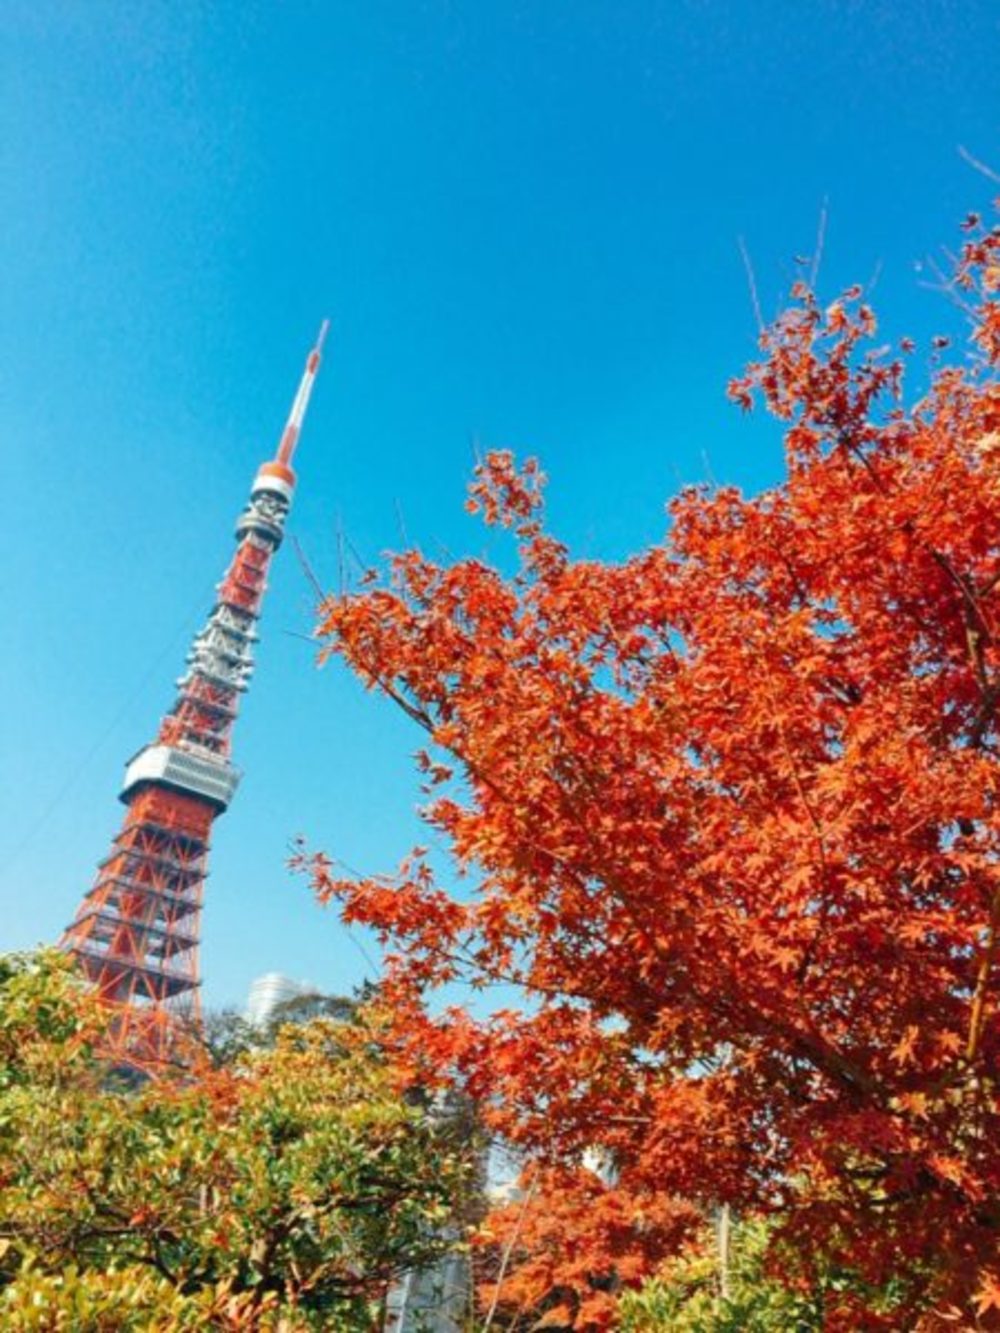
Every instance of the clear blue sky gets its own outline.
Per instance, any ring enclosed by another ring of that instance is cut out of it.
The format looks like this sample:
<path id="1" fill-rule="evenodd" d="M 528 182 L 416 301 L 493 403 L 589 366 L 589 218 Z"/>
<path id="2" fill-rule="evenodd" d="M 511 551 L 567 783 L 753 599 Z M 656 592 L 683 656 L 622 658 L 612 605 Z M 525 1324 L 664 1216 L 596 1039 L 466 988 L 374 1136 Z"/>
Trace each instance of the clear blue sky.
<path id="1" fill-rule="evenodd" d="M 768 313 L 792 280 L 794 256 L 812 250 L 822 198 L 830 198 L 822 289 L 879 275 L 874 297 L 894 335 L 952 321 L 943 299 L 922 289 L 920 264 L 991 191 L 956 148 L 1000 164 L 1000 10 L 995 3 L 552 2 L 86 3 L 14 0 L 5 7 L 0 90 L 3 644 L 0 656 L 0 949 L 58 937 L 120 820 L 115 795 L 125 759 L 151 736 L 230 549 L 231 527 L 257 463 L 273 448 L 314 329 L 327 313 L 335 326 L 300 453 L 300 491 L 291 525 L 324 580 L 335 581 L 337 522 L 367 560 L 399 542 L 399 512 L 411 539 L 459 553 L 491 546 L 460 505 L 475 442 L 539 453 L 550 476 L 553 525 L 581 553 L 613 559 L 661 535 L 664 501 L 680 482 L 712 477 L 757 489 L 780 475 L 780 433 L 763 419 L 744 420 L 724 401 L 724 383 L 753 352 L 754 326 L 736 242 L 744 235 Z M 343 990 L 367 970 L 358 947 L 284 869 L 287 841 L 298 832 L 362 869 L 390 869 L 418 836 L 411 729 L 337 666 L 316 673 L 307 643 L 310 593 L 289 547 L 275 567 L 256 677 L 235 738 L 245 784 L 217 831 L 204 920 L 203 970 L 208 1003 L 242 1002 L 251 978 L 273 968 Z"/>

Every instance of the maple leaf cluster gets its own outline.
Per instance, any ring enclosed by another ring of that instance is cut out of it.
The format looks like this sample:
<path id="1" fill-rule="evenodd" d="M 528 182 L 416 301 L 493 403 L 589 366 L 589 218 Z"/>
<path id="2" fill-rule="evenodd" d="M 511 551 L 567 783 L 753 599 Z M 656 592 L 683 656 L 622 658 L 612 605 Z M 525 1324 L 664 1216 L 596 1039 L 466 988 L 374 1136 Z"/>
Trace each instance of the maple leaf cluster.
<path id="1" fill-rule="evenodd" d="M 922 399 L 906 404 L 904 358 L 875 347 L 876 317 L 856 288 L 825 308 L 801 285 L 791 308 L 762 338 L 762 355 L 730 389 L 745 408 L 759 398 L 786 426 L 787 477 L 753 498 L 728 487 L 687 489 L 672 502 L 665 540 L 618 565 L 576 558 L 544 528 L 541 472 L 498 451 L 477 468 L 469 506 L 515 538 L 520 563 L 511 577 L 475 558 L 437 564 L 415 549 L 392 558 L 384 576 L 321 607 L 320 636 L 368 685 L 394 700 L 427 733 L 425 819 L 449 847 L 469 891 L 445 892 L 419 849 L 396 878 L 347 878 L 322 856 L 310 863 L 318 893 L 379 933 L 390 951 L 390 985 L 415 1064 L 457 1076 L 503 1134 L 544 1162 L 572 1162 L 598 1147 L 638 1194 L 773 1211 L 805 1268 L 822 1251 L 872 1283 L 907 1272 L 917 1306 L 991 1312 L 1000 1233 L 998 738 L 1000 577 L 999 233 L 971 220 L 956 279 L 975 306 L 974 361 L 936 367 Z M 433 1018 L 423 1003 L 429 989 L 456 980 L 521 986 L 526 1006 L 478 1021 L 458 1009 Z"/>
<path id="2" fill-rule="evenodd" d="M 608 1327 L 615 1321 L 617 1291 L 651 1276 L 664 1260 L 697 1235 L 702 1220 L 695 1208 L 659 1194 L 606 1184 L 594 1170 L 563 1167 L 524 1173 L 519 1198 L 494 1209 L 473 1239 L 480 1266 L 492 1259 L 492 1270 L 477 1274 L 480 1306 L 499 1315 L 502 1328 L 519 1329 L 519 1316 L 527 1317 L 526 1328 L 573 1328 Z"/>

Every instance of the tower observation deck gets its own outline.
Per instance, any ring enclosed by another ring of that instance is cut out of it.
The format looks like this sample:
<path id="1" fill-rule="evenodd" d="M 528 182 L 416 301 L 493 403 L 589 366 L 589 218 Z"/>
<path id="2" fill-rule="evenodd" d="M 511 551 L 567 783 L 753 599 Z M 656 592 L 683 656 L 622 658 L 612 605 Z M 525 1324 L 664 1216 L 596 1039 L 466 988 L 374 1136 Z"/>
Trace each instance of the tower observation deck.
<path id="1" fill-rule="evenodd" d="M 280 545 L 296 482 L 292 461 L 319 365 L 327 325 L 325 321 L 307 362 L 275 457 L 259 467 L 246 505 L 236 522 L 236 549 L 217 591 L 216 601 L 202 629 L 195 635 L 173 704 L 154 739 L 128 762 L 120 797 L 127 807 L 119 833 L 61 942 L 111 1012 L 103 1054 L 115 1065 L 150 1074 L 184 1063 L 189 1037 L 200 1026 L 199 961 L 200 917 L 211 827 L 233 798 L 240 776 L 230 757 L 232 731 L 241 694 L 247 690 L 253 667 L 253 649 L 269 565 Z"/>

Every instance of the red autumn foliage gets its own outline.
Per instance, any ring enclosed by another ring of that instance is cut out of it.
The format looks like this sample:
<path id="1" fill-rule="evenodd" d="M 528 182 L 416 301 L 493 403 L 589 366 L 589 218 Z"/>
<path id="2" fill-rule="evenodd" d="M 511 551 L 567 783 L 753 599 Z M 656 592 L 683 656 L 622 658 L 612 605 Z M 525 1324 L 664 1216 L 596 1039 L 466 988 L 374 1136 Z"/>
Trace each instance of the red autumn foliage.
<path id="1" fill-rule="evenodd" d="M 701 1229 L 702 1218 L 693 1207 L 659 1195 L 606 1183 L 593 1171 L 579 1168 L 527 1172 L 521 1182 L 522 1197 L 492 1212 L 475 1240 L 478 1252 L 492 1260 L 492 1278 L 478 1285 L 479 1305 L 488 1318 L 492 1311 L 502 1329 L 602 1330 L 613 1326 L 617 1291 L 624 1285 L 635 1285 L 655 1273 L 662 1260 L 673 1255 Z"/>
<path id="2" fill-rule="evenodd" d="M 410 1004 L 404 1037 L 424 1064 L 455 1069 L 471 1093 L 489 1101 L 500 1129 L 530 1152 L 558 1161 L 597 1146 L 626 1170 L 634 1190 L 780 1212 L 800 1252 L 827 1252 L 873 1283 L 908 1274 L 915 1303 L 989 1313 L 1000 1259 L 1000 1010 L 998 1006 L 1000 597 L 1000 231 L 971 222 L 956 281 L 976 308 L 976 362 L 938 367 L 922 400 L 906 404 L 903 363 L 874 350 L 875 316 L 855 289 L 824 309 L 803 286 L 730 394 L 747 409 L 758 398 L 786 425 L 787 477 L 780 486 L 749 499 L 732 488 L 687 490 L 672 503 L 665 541 L 618 566 L 575 558 L 543 528 L 540 472 L 493 453 L 476 472 L 470 508 L 516 535 L 521 564 L 511 578 L 473 558 L 441 566 L 414 550 L 393 559 L 386 580 L 324 604 L 319 628 L 327 646 L 424 729 L 434 752 L 420 759 L 432 795 L 425 814 L 472 885 L 458 897 L 442 890 L 419 851 L 396 880 L 341 878 L 323 857 L 313 863 L 317 889 L 390 942 L 396 997 Z M 519 983 L 531 1002 L 478 1023 L 460 1012 L 429 1019 L 416 1001 L 427 989 L 456 978 Z"/>

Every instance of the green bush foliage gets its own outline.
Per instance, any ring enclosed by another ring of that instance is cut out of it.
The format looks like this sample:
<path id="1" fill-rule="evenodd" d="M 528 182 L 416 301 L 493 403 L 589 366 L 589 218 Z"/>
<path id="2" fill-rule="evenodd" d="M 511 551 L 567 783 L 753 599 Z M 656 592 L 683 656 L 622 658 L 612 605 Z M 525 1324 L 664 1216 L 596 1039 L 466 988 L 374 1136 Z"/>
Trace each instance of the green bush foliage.
<path id="1" fill-rule="evenodd" d="M 448 1243 L 442 1238 L 471 1180 L 468 1147 L 444 1124 L 409 1104 L 380 1042 L 380 1017 L 368 1009 L 343 1022 L 326 1019 L 281 1030 L 272 1049 L 246 1051 L 232 1064 L 179 1082 L 155 1081 L 131 1090 L 115 1085 L 94 1055 L 103 1016 L 59 954 L 0 959 L 0 1328 L 85 1330 L 225 1328 L 360 1330 L 377 1327 L 385 1287 L 401 1271 L 433 1263 Z"/>

